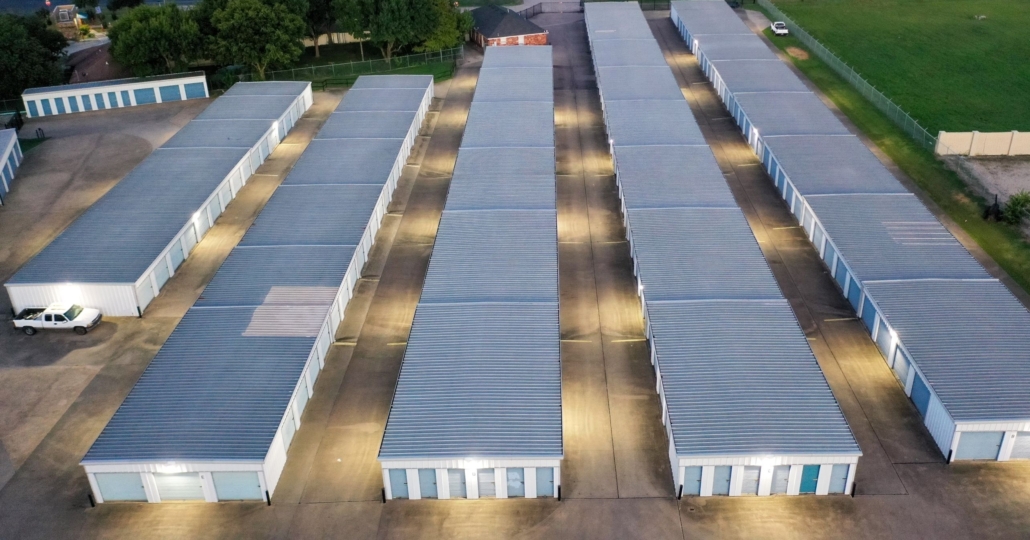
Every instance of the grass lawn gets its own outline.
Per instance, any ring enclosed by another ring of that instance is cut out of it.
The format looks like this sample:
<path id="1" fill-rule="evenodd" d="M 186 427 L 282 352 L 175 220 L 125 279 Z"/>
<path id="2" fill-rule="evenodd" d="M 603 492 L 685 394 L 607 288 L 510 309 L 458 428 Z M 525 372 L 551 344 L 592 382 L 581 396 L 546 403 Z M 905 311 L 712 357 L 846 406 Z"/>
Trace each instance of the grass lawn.
<path id="1" fill-rule="evenodd" d="M 373 74 L 380 75 L 415 74 L 420 75 L 434 75 L 434 82 L 440 82 L 448 79 L 452 77 L 455 66 L 454 62 L 447 61 L 396 69 L 388 71 L 378 71 Z M 333 86 L 350 86 L 359 74 L 353 75 L 327 76 L 317 76 L 308 78 L 298 77 L 298 80 L 311 80 L 313 89 L 322 90 L 322 84 L 327 80 L 333 81 Z"/>
<path id="2" fill-rule="evenodd" d="M 1016 227 L 996 222 L 988 222 L 982 219 L 983 201 L 968 189 L 964 182 L 932 154 L 914 141 L 817 57 L 793 37 L 774 38 L 768 29 L 764 32 L 779 49 L 797 47 L 809 53 L 809 59 L 802 60 L 792 57 L 793 63 L 814 83 L 883 151 L 956 222 L 1025 290 L 1030 291 L 1030 244 Z"/>
<path id="3" fill-rule="evenodd" d="M 930 131 L 1030 131 L 1030 2 L 1023 0 L 773 0 L 777 7 L 849 64 Z M 987 19 L 976 20 L 980 14 Z"/>
<path id="4" fill-rule="evenodd" d="M 382 58 L 380 51 L 377 47 L 368 43 L 361 44 L 357 43 L 349 43 L 345 44 L 334 44 L 319 46 L 320 56 L 316 59 L 314 47 L 306 47 L 297 63 L 293 67 L 315 66 L 362 61 L 361 46 L 364 50 L 364 60 L 377 59 Z"/>
<path id="5" fill-rule="evenodd" d="M 21 149 L 23 153 L 26 153 L 38 146 L 48 139 L 50 137 L 46 137 L 42 138 L 22 139 L 19 138 L 18 142 Z"/>

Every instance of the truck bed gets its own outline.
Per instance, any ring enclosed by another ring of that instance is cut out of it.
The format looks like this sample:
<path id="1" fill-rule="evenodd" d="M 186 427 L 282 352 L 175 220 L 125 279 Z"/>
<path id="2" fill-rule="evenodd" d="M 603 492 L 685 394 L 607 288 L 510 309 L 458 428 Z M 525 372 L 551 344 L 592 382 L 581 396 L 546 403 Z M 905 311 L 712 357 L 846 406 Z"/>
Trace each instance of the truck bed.
<path id="1" fill-rule="evenodd" d="M 38 319 L 43 313 L 46 310 L 42 308 L 30 308 L 22 310 L 15 318 L 15 321 L 29 321 Z"/>

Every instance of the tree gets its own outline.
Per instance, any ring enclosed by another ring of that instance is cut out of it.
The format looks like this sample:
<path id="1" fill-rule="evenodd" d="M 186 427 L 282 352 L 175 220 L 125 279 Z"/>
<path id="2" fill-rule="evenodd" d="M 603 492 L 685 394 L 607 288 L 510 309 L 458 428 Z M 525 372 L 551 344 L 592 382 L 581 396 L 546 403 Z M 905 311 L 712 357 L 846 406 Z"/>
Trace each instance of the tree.
<path id="1" fill-rule="evenodd" d="M 107 10 L 110 12 L 114 12 L 120 9 L 127 8 L 132 8 L 137 7 L 143 4 L 143 0 L 108 0 L 107 4 Z"/>
<path id="2" fill-rule="evenodd" d="M 315 56 L 316 58 L 320 57 L 319 46 L 319 40 L 321 36 L 330 32 L 332 26 L 336 19 L 336 16 L 332 0 L 309 0 L 305 21 L 308 34 L 314 40 Z"/>
<path id="3" fill-rule="evenodd" d="M 282 4 L 269 5 L 258 0 L 229 0 L 225 8 L 215 11 L 212 17 L 212 24 L 216 31 L 214 51 L 217 59 L 226 64 L 243 64 L 253 69 L 258 79 L 263 80 L 267 69 L 287 65 L 297 60 L 302 52 L 301 40 L 305 33 L 305 25 L 301 16 L 292 13 Z"/>
<path id="4" fill-rule="evenodd" d="M 48 28 L 44 22 L 37 17 L 22 17 L 0 13 L 0 74 L 0 98 L 18 98 L 26 88 L 63 83 L 63 74 L 60 62 L 67 40 L 59 33 Z"/>
<path id="5" fill-rule="evenodd" d="M 197 60 L 202 54 L 202 38 L 198 24 L 188 13 L 173 5 L 158 6 L 141 6 L 132 10 L 113 24 L 108 34 L 112 42 L 111 51 L 113 58 L 138 76 L 143 76 L 186 71 L 191 63 Z"/>
<path id="6" fill-rule="evenodd" d="M 464 41 L 464 36 L 473 28 L 473 19 L 470 12 L 459 11 L 457 2 L 452 3 L 448 0 L 433 0 L 434 7 L 437 13 L 437 19 L 436 26 L 432 33 L 421 46 L 414 48 L 419 52 L 428 52 L 454 48 L 458 46 Z"/>
<path id="7" fill-rule="evenodd" d="M 384 58 L 389 61 L 395 51 L 403 47 L 423 42 L 431 36 L 437 25 L 438 13 L 433 4 L 434 0 L 352 0 L 355 5 L 350 7 L 348 0 L 339 0 L 338 15 L 343 7 L 346 15 L 356 16 L 356 26 L 364 30 L 369 40 L 380 49 Z"/>
<path id="8" fill-rule="evenodd" d="M 347 33 L 358 40 L 362 58 L 364 61 L 363 43 L 367 29 L 363 9 L 363 0 L 333 0 L 333 6 L 335 14 L 337 28 L 343 32 Z"/>

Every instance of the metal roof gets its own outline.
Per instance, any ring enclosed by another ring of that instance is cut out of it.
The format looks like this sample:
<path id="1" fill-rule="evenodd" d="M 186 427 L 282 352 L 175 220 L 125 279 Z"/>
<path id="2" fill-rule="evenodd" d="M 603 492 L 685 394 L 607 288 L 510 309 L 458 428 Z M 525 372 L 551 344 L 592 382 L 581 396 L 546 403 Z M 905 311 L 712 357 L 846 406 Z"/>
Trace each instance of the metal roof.
<path id="1" fill-rule="evenodd" d="M 943 225 L 925 207 L 913 194 L 856 194 L 844 195 L 811 196 L 807 200 L 829 236 L 838 247 L 840 254 L 860 281 L 933 278 L 974 279 L 990 277 L 984 269 Z"/>
<path id="2" fill-rule="evenodd" d="M 17 130 L 13 129 L 2 129 L 0 132 L 0 149 L 5 150 L 12 140 L 17 138 Z"/>
<path id="3" fill-rule="evenodd" d="M 304 92 L 311 83 L 305 82 L 281 81 L 265 81 L 261 82 L 240 82 L 236 83 L 228 90 L 222 96 L 245 96 L 249 95 L 256 96 L 289 95 L 297 96 Z"/>
<path id="4" fill-rule="evenodd" d="M 734 34 L 713 34 L 696 37 L 701 50 L 709 61 L 730 60 L 743 60 L 747 59 L 758 60 L 771 60 L 778 59 L 777 55 L 771 50 L 761 38 L 753 34 L 746 35 Z"/>
<path id="5" fill-rule="evenodd" d="M 88 89 L 99 88 L 118 85 L 166 81 L 171 81 L 179 79 L 205 76 L 204 72 L 200 71 L 195 72 L 170 74 L 147 77 L 114 79 L 108 80 L 61 85 L 31 88 L 25 89 L 21 94 L 32 94 L 69 91 L 84 89 Z"/>
<path id="6" fill-rule="evenodd" d="M 554 302 L 558 294 L 557 215 L 553 207 L 546 210 L 525 210 L 447 211 L 442 216 L 420 301 L 426 303 L 494 302 Z"/>
<path id="7" fill-rule="evenodd" d="M 189 148 L 235 148 L 242 149 L 241 156 L 247 151 L 254 147 L 261 138 L 270 131 L 274 122 L 267 120 L 199 120 L 195 119 L 182 128 L 170 139 L 162 145 L 160 149 Z"/>
<path id="8" fill-rule="evenodd" d="M 552 97 L 547 101 L 521 101 L 501 102 L 495 101 L 481 102 L 474 99 L 469 112 L 461 148 L 532 147 L 554 147 L 554 110 Z"/>
<path id="9" fill-rule="evenodd" d="M 655 66 L 601 67 L 597 68 L 597 75 L 598 85 L 606 103 L 617 100 L 655 100 L 659 99 L 676 100 L 684 100 L 683 95 L 667 64 L 666 66 Z"/>
<path id="10" fill-rule="evenodd" d="M 756 240 L 741 210 L 735 207 L 722 209 L 706 208 L 677 208 L 628 210 L 633 253 L 648 305 L 655 301 L 676 300 L 782 299 L 782 295 Z"/>
<path id="11" fill-rule="evenodd" d="M 815 94 L 807 92 L 761 93 L 746 93 L 734 94 L 734 97 L 763 137 L 787 135 L 851 135 L 848 130 Z"/>
<path id="12" fill-rule="evenodd" d="M 345 138 L 351 139 L 374 138 L 398 138 L 398 133 L 406 133 L 405 129 L 410 129 L 413 123 L 410 111 L 360 111 L 356 112 L 339 112 L 331 114 L 329 118 L 323 125 L 319 133 L 319 138 L 323 140 Z"/>
<path id="13" fill-rule="evenodd" d="M 648 302 L 648 313 L 677 455 L 681 457 L 743 455 L 859 454 L 860 450 L 786 299 L 760 301 L 714 302 Z"/>
<path id="14" fill-rule="evenodd" d="M 840 136 L 805 136 L 771 137 L 763 140 L 798 191 L 804 196 L 830 194 L 861 193 L 909 193 L 907 189 L 895 178 L 856 135 Z"/>
<path id="15" fill-rule="evenodd" d="M 507 66 L 540 65 L 545 50 L 549 81 L 551 47 L 487 47 L 450 187 L 421 296 L 415 315 L 379 456 L 383 459 L 477 458 L 492 457 L 527 458 L 561 458 L 563 454 L 558 305 L 557 228 L 555 200 L 553 91 L 533 93 L 540 101 L 518 101 L 525 96 L 487 90 L 523 84 L 526 70 L 486 68 L 501 63 Z"/>
<path id="16" fill-rule="evenodd" d="M 545 303 L 514 302 L 510 303 L 418 304 L 379 455 L 380 459 L 431 458 L 562 457 L 562 414 L 558 311 L 558 302 Z"/>
<path id="17" fill-rule="evenodd" d="M 682 22 L 692 36 L 719 34 L 738 34 L 753 35 L 753 33 L 734 11 L 723 1 L 692 1 L 674 1 L 671 6 L 680 16 Z"/>
<path id="18" fill-rule="evenodd" d="M 246 153 L 243 149 L 162 149 L 155 151 L 9 279 L 7 283 L 135 283 Z"/>
<path id="19" fill-rule="evenodd" d="M 603 7 L 593 3 L 584 3 L 585 21 L 592 42 L 604 40 L 618 40 L 637 39 L 654 40 L 654 37 L 639 7 L 635 2 L 606 2 Z"/>
<path id="20" fill-rule="evenodd" d="M 419 109 L 426 92 L 425 88 L 352 88 L 345 94 L 341 103 L 346 102 L 345 110 L 354 111 L 415 111 Z"/>
<path id="21" fill-rule="evenodd" d="M 956 422 L 1026 420 L 1030 417 L 1030 323 L 1030 314 L 1000 282 L 994 280 L 978 281 L 926 281 L 869 283 L 868 291 L 931 387 Z"/>
<path id="22" fill-rule="evenodd" d="M 707 145 L 693 146 L 656 146 L 616 147 L 617 175 L 626 209 L 693 207 L 738 207 L 711 150 Z"/>
<path id="23" fill-rule="evenodd" d="M 503 68 L 482 68 L 475 92 L 475 100 L 480 103 L 488 101 L 538 101 L 551 99 L 554 91 L 553 78 L 553 67 L 505 67 Z M 504 77 L 482 77 L 482 71 L 488 69 L 502 69 L 510 72 Z"/>
<path id="24" fill-rule="evenodd" d="M 605 67 L 628 66 L 649 66 L 668 67 L 663 55 L 655 40 L 607 40 L 595 41 L 591 47 L 595 66 Z"/>
<path id="25" fill-rule="evenodd" d="M 353 253 L 383 192 L 390 171 L 383 172 L 377 185 L 305 185 L 308 169 L 294 168 L 208 285 L 196 305 L 189 310 L 87 454 L 82 463 L 158 461 L 264 461 L 352 259 Z M 351 139 L 330 140 L 341 152 L 358 141 Z M 410 124 L 393 135 L 404 138 L 410 128 Z M 347 110 L 347 101 L 342 101 L 337 110 Z M 337 166 L 327 160 L 322 168 Z M 409 112 L 412 122 L 418 112 Z"/>
<path id="26" fill-rule="evenodd" d="M 398 153 L 403 143 L 403 138 L 349 139 L 332 138 L 326 139 L 319 138 L 311 142 L 292 170 L 299 173 L 288 178 L 291 184 L 369 184 L 381 186 L 383 180 L 395 166 Z M 394 134 L 405 132 L 398 126 L 394 126 Z M 348 140 L 346 146 L 339 143 L 344 140 Z M 413 118 L 409 118 L 409 127 Z"/>
<path id="27" fill-rule="evenodd" d="M 656 100 L 622 101 L 611 100 L 605 94 L 605 117 L 609 135 L 615 146 L 680 145 L 705 145 L 705 140 L 686 101 L 681 97 L 675 100 L 660 99 Z"/>
<path id="28" fill-rule="evenodd" d="M 554 209 L 556 205 L 555 184 L 555 160 L 553 148 L 464 148 L 459 151 L 448 193 L 446 205 L 448 210 L 524 209 Z M 497 189 L 502 184 L 505 189 Z"/>
<path id="29" fill-rule="evenodd" d="M 388 88 L 404 88 L 419 89 L 424 92 L 427 87 L 433 84 L 433 75 L 365 75 L 360 77 L 351 88 L 351 90 L 355 89 Z"/>
<path id="30" fill-rule="evenodd" d="M 296 99 L 297 95 L 231 95 L 214 101 L 197 116 L 197 120 L 234 120 L 245 119 L 275 121 L 279 119 L 290 107 Z M 265 123 L 270 126 L 269 122 Z"/>
<path id="31" fill-rule="evenodd" d="M 733 92 L 806 92 L 810 90 L 778 57 L 770 60 L 733 60 L 715 61 L 714 65 L 727 87 Z"/>

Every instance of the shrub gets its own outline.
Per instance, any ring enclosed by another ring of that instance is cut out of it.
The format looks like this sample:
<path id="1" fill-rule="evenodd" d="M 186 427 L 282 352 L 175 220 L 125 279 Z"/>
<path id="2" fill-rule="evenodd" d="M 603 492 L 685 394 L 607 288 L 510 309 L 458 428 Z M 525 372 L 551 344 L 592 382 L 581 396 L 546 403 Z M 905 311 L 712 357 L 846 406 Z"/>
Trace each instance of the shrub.
<path id="1" fill-rule="evenodd" d="M 1025 219 L 1030 218 L 1030 192 L 1023 190 L 1011 196 L 1006 204 L 1002 213 L 1005 222 L 1015 225 L 1020 225 Z"/>

